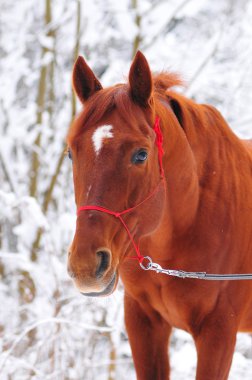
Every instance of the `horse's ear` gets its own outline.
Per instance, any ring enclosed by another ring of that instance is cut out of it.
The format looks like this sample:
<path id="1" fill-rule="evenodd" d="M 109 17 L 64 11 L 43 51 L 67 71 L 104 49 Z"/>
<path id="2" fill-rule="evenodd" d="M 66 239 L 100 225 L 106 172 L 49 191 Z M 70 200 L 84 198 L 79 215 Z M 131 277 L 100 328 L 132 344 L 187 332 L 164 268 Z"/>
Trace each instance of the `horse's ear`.
<path id="1" fill-rule="evenodd" d="M 141 106 L 145 107 L 149 105 L 151 97 L 152 91 L 152 77 L 148 62 L 143 54 L 139 51 L 138 51 L 132 63 L 129 74 L 129 79 L 130 89 L 133 100 Z"/>
<path id="2" fill-rule="evenodd" d="M 79 56 L 76 61 L 74 65 L 72 78 L 73 82 L 73 86 L 76 93 L 81 102 L 84 103 L 88 100 L 88 98 L 96 92 L 103 88 L 102 87 L 102 86 L 91 69 L 87 64 L 83 57 Z"/>

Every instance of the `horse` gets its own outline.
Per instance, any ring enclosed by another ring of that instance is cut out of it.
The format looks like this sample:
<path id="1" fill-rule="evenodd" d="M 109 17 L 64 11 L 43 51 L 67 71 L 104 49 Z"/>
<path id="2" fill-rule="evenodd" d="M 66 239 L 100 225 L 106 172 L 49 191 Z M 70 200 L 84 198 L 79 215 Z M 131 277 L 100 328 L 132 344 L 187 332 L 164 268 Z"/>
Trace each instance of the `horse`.
<path id="1" fill-rule="evenodd" d="M 73 89 L 84 107 L 71 125 L 67 139 L 69 156 L 72 160 L 75 197 L 78 213 L 75 233 L 68 255 L 68 272 L 78 290 L 86 296 L 107 296 L 114 291 L 120 278 L 124 286 L 125 323 L 138 380 L 168 380 L 170 371 L 168 352 L 169 338 L 173 327 L 185 330 L 193 337 L 197 353 L 196 380 L 227 380 L 230 369 L 238 331 L 252 332 L 252 281 L 202 281 L 191 278 L 178 278 L 148 270 L 149 260 L 171 270 L 204 271 L 212 273 L 239 273 L 252 271 L 252 142 L 237 138 L 220 113 L 212 105 L 198 104 L 184 96 L 174 88 L 182 84 L 180 77 L 170 72 L 152 73 L 145 55 L 138 51 L 131 64 L 128 81 L 105 89 L 81 55 L 75 63 L 73 70 Z"/>

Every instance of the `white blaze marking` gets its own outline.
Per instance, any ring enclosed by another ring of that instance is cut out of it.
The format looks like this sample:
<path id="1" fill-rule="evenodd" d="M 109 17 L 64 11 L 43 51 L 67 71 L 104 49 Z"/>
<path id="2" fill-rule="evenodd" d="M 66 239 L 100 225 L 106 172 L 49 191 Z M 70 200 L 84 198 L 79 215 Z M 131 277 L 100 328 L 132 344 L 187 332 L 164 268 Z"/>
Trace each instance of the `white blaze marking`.
<path id="1" fill-rule="evenodd" d="M 113 127 L 110 125 L 105 125 L 95 129 L 97 130 L 93 133 L 92 140 L 96 154 L 98 155 L 103 143 L 104 139 L 112 138 L 113 137 L 113 133 L 111 131 Z"/>
<path id="2" fill-rule="evenodd" d="M 87 198 L 89 194 L 91 189 L 91 185 L 89 185 L 86 196 Z"/>

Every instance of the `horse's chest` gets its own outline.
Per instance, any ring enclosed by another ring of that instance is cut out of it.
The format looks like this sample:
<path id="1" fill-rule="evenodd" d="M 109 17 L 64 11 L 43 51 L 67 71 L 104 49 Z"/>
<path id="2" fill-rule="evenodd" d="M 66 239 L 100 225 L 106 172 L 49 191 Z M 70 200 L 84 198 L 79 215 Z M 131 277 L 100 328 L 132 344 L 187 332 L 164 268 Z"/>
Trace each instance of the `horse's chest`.
<path id="1" fill-rule="evenodd" d="M 218 292 L 215 285 L 212 283 L 196 282 L 190 279 L 178 279 L 159 274 L 147 272 L 135 272 L 126 271 L 121 273 L 126 292 L 139 303 L 148 316 L 154 317 L 157 312 L 160 316 L 172 326 L 191 332 L 195 329 L 195 326 L 199 325 L 203 317 L 213 308 L 217 298 Z"/>
<path id="2" fill-rule="evenodd" d="M 151 308 L 159 313 L 162 317 L 165 320 L 172 326 L 191 332 L 194 330 L 196 325 L 199 325 L 203 317 L 213 306 L 216 300 L 217 292 L 201 289 L 194 285 L 191 280 L 172 279 L 172 280 L 162 284 L 154 285 L 150 286 L 145 302 L 147 307 L 147 302 L 151 307 Z"/>
<path id="3" fill-rule="evenodd" d="M 189 331 L 190 320 L 191 308 L 185 306 L 185 301 L 183 298 L 171 293 L 171 291 L 165 287 L 158 287 L 148 295 L 149 302 L 152 308 L 160 314 L 171 326 L 183 329 Z"/>

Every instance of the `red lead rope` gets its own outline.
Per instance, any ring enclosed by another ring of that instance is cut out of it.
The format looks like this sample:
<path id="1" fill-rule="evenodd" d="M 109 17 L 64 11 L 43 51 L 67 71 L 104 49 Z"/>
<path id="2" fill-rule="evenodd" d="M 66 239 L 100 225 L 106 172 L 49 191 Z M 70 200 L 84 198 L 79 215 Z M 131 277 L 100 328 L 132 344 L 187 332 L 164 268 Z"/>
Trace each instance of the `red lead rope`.
<path id="1" fill-rule="evenodd" d="M 153 128 L 156 134 L 156 144 L 158 148 L 158 156 L 159 164 L 160 168 L 161 180 L 154 190 L 142 201 L 135 206 L 120 212 L 115 212 L 100 206 L 91 205 L 83 206 L 79 207 L 77 211 L 77 216 L 79 216 L 82 211 L 89 210 L 99 211 L 113 216 L 119 219 L 125 229 L 134 248 L 137 256 L 132 258 L 137 258 L 141 264 L 145 257 L 141 255 L 139 248 L 134 239 L 128 227 L 122 217 L 123 214 L 129 213 L 144 203 L 156 194 L 162 181 L 164 184 L 164 172 L 162 162 L 162 157 L 164 153 L 162 143 L 163 145 L 163 138 L 162 133 L 160 127 L 160 120 L 158 115 L 155 120 L 154 128 Z"/>

